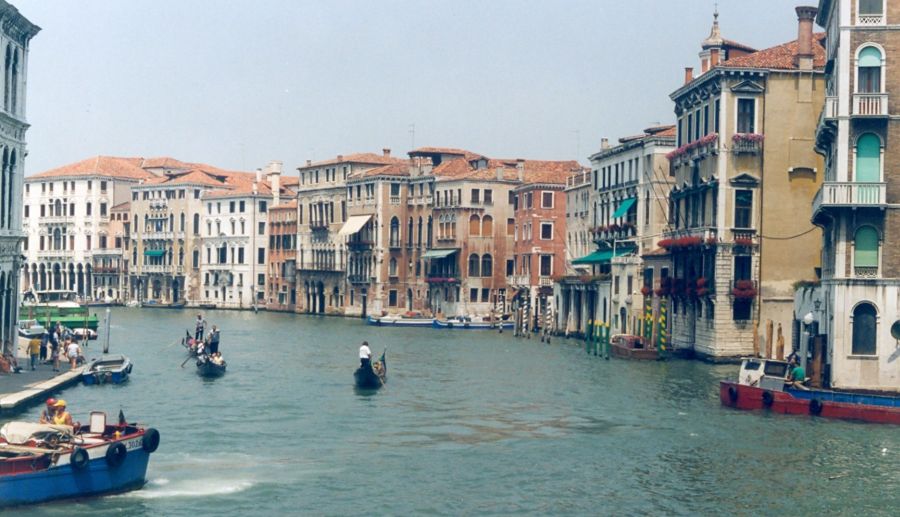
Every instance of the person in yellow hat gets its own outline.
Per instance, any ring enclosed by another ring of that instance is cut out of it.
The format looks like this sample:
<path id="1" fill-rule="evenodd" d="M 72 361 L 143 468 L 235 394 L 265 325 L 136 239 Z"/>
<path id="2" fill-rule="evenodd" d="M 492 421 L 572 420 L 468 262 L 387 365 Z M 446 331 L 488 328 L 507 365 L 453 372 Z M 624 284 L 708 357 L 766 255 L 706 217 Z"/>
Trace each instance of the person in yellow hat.
<path id="1" fill-rule="evenodd" d="M 54 405 L 56 412 L 52 418 L 52 423 L 56 425 L 64 425 L 73 426 L 73 421 L 71 415 L 66 409 L 66 402 L 62 399 L 58 399 Z"/>

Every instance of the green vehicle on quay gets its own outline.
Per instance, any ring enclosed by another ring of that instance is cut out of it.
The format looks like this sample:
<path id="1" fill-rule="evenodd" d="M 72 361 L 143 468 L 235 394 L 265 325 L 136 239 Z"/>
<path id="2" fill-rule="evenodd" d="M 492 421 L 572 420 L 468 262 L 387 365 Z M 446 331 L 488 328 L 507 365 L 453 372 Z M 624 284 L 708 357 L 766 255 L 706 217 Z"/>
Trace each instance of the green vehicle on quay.
<path id="1" fill-rule="evenodd" d="M 76 300 L 77 296 L 74 291 L 64 290 L 53 290 L 39 291 L 29 290 L 24 293 L 22 304 L 20 308 L 19 318 L 23 320 L 35 320 L 46 328 L 58 322 L 71 329 L 87 329 L 96 333 L 99 323 L 99 319 L 96 314 L 90 314 L 89 307 L 80 305 Z"/>

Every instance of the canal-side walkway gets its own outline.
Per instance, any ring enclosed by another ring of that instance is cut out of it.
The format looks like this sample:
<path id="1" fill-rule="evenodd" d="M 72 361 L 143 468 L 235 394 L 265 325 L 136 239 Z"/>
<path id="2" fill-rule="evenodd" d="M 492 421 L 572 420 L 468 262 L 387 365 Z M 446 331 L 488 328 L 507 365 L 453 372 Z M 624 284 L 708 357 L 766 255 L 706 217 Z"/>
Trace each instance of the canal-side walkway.
<path id="1" fill-rule="evenodd" d="M 83 366 L 70 371 L 67 363 L 61 363 L 59 372 L 54 372 L 52 364 L 39 364 L 33 372 L 27 362 L 19 359 L 19 366 L 23 368 L 20 373 L 0 374 L 0 414 L 15 411 L 39 402 L 51 394 L 63 388 L 79 381 Z"/>

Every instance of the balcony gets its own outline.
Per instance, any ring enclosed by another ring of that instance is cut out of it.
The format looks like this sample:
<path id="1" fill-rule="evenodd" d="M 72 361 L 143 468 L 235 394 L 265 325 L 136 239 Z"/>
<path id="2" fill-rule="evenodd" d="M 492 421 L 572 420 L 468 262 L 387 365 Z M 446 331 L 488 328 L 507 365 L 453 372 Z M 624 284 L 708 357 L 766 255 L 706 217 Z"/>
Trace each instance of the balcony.
<path id="1" fill-rule="evenodd" d="M 350 274 L 352 275 L 348 275 L 348 281 L 352 284 L 369 284 L 372 278 L 366 275 L 356 275 Z"/>
<path id="2" fill-rule="evenodd" d="M 392 205 L 400 205 L 401 201 L 401 196 L 397 195 L 391 195 L 389 199 L 389 203 Z"/>
<path id="3" fill-rule="evenodd" d="M 542 287 L 552 287 L 553 283 L 553 281 L 551 277 L 547 276 L 541 276 L 538 281 L 538 285 Z"/>
<path id="4" fill-rule="evenodd" d="M 814 197 L 812 206 L 813 220 L 825 210 L 844 208 L 883 208 L 887 207 L 886 198 L 886 183 L 829 182 L 825 182 Z"/>
<path id="5" fill-rule="evenodd" d="M 859 13 L 857 15 L 857 26 L 880 26 L 885 24 L 885 19 L 882 13 L 867 14 Z"/>
<path id="6" fill-rule="evenodd" d="M 174 237 L 174 232 L 161 232 L 146 232 L 141 235 L 144 240 L 172 240 Z"/>
<path id="7" fill-rule="evenodd" d="M 827 96 L 823 108 L 820 114 L 816 129 L 816 144 L 823 150 L 827 149 L 827 143 L 833 139 L 837 128 L 838 106 L 838 97 Z"/>
<path id="8" fill-rule="evenodd" d="M 761 154 L 763 145 L 764 138 L 762 134 L 750 133 L 735 133 L 732 137 L 732 154 Z"/>
<path id="9" fill-rule="evenodd" d="M 443 277 L 439 276 L 426 276 L 426 282 L 433 284 L 456 284 L 460 282 L 459 278 L 452 276 Z"/>
<path id="10" fill-rule="evenodd" d="M 888 93 L 862 93 L 853 95 L 852 114 L 858 117 L 888 117 Z"/>
<path id="11" fill-rule="evenodd" d="M 853 276 L 856 278 L 869 279 L 873 279 L 878 278 L 878 266 L 854 266 L 853 271 Z"/>
<path id="12" fill-rule="evenodd" d="M 719 141 L 717 133 L 711 133 L 699 139 L 684 145 L 666 155 L 673 169 L 692 161 L 704 159 L 708 156 L 718 154 L 718 149 Z"/>
<path id="13" fill-rule="evenodd" d="M 40 250 L 37 254 L 38 258 L 62 258 L 72 256 L 74 255 L 74 252 L 69 250 Z"/>
<path id="14" fill-rule="evenodd" d="M 353 250 L 359 251 L 372 248 L 374 245 L 374 241 L 370 240 L 356 239 L 358 240 L 351 240 L 347 242 L 348 249 Z"/>
<path id="15" fill-rule="evenodd" d="M 74 223 L 74 215 L 73 217 L 58 215 L 56 216 L 42 216 L 38 218 L 39 224 L 57 224 Z"/>
<path id="16" fill-rule="evenodd" d="M 507 285 L 512 286 L 530 286 L 530 279 L 529 275 L 511 275 L 506 277 Z"/>

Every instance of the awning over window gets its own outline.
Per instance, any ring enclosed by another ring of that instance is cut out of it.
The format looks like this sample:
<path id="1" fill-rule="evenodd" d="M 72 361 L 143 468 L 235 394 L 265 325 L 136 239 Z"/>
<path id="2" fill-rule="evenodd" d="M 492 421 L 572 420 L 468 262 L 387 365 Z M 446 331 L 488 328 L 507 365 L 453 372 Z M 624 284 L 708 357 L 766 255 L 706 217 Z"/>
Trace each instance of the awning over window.
<path id="1" fill-rule="evenodd" d="M 421 258 L 430 259 L 445 258 L 455 253 L 459 250 L 451 247 L 451 249 L 432 249 L 428 250 L 423 254 Z"/>
<path id="2" fill-rule="evenodd" d="M 621 203 L 614 213 L 612 218 L 618 218 L 626 215 L 631 206 L 636 202 L 636 198 L 625 198 Z"/>
<path id="3" fill-rule="evenodd" d="M 576 259 L 572 262 L 574 265 L 585 264 L 594 264 L 610 262 L 612 258 L 634 252 L 634 247 L 632 246 L 625 245 L 621 247 L 617 247 L 614 254 L 612 249 L 597 251 L 586 256 Z"/>
<path id="4" fill-rule="evenodd" d="M 371 218 L 371 214 L 367 215 L 360 215 L 350 216 L 337 235 L 344 236 L 353 235 L 360 231 Z"/>
<path id="5" fill-rule="evenodd" d="M 165 250 L 160 250 L 146 249 L 144 250 L 144 254 L 145 256 L 156 257 L 160 257 L 165 256 L 166 252 Z"/>

